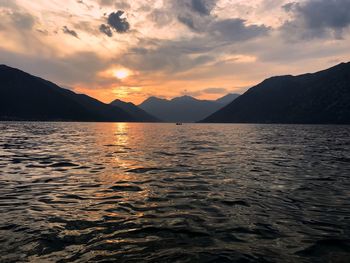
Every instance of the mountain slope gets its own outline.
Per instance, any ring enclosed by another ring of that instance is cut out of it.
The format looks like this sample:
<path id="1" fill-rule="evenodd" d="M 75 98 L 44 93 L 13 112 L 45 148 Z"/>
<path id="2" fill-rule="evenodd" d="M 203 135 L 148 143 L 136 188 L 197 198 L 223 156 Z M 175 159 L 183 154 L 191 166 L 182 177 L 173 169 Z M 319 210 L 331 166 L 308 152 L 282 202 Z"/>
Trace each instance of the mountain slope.
<path id="1" fill-rule="evenodd" d="M 286 76 L 274 77 L 266 80 L 249 90 L 230 104 L 202 121 L 203 122 L 230 123 L 297 123 L 304 124 L 308 123 L 313 124 L 350 124 L 350 63 L 343 63 L 326 70 L 311 74 L 306 74 L 298 76 Z"/>
<path id="2" fill-rule="evenodd" d="M 31 75 L 22 71 L 4 65 L 0 65 L 0 120 L 30 120 L 53 121 L 138 121 L 126 112 L 119 108 L 105 104 L 88 96 L 77 94 L 69 90 L 63 89 L 52 83 L 43 79 Z"/>
<path id="3" fill-rule="evenodd" d="M 162 99 L 154 97 L 149 98 L 139 105 L 139 109 L 140 108 L 154 116 L 162 120 L 170 122 L 195 122 L 202 119 L 223 107 L 228 104 L 227 100 L 231 101 L 239 95 L 234 95 L 224 98 L 221 102 L 220 98 L 218 101 L 200 100 L 194 98 L 189 96 L 178 97 L 171 100 Z"/>
<path id="4" fill-rule="evenodd" d="M 228 94 L 216 100 L 216 102 L 221 104 L 225 106 L 232 102 L 240 96 L 240 94 L 230 94 L 232 93 Z"/>
<path id="5" fill-rule="evenodd" d="M 149 114 L 132 103 L 128 102 L 124 102 L 118 99 L 110 103 L 110 105 L 116 106 L 129 114 L 136 119 L 141 121 L 141 120 L 145 122 L 155 122 L 160 121 L 155 117 Z"/>

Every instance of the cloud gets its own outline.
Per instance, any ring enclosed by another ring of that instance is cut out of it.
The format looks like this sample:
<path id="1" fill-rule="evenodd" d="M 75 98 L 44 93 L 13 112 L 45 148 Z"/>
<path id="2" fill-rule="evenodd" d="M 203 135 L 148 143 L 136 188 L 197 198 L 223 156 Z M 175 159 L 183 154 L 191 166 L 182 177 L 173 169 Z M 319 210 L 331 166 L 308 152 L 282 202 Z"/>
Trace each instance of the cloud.
<path id="1" fill-rule="evenodd" d="M 180 0 L 176 1 L 172 0 L 163 0 L 161 4 L 151 4 L 152 1 L 145 1 L 146 3 L 141 7 L 137 9 L 137 12 L 141 11 L 147 13 L 145 17 L 152 21 L 158 27 L 162 28 L 169 24 L 175 21 L 181 25 L 185 25 L 189 29 L 192 31 L 198 32 L 202 31 L 209 22 L 216 18 L 211 15 L 213 10 L 215 9 L 216 5 L 219 0 Z"/>
<path id="2" fill-rule="evenodd" d="M 178 16 L 178 21 L 185 25 L 190 29 L 194 31 L 200 31 L 200 28 L 196 25 L 194 20 L 193 17 L 189 16 L 181 15 Z"/>
<path id="3" fill-rule="evenodd" d="M 124 11 L 118 10 L 117 12 L 113 12 L 108 16 L 108 20 L 107 21 L 109 26 L 117 32 L 119 33 L 123 33 L 127 32 L 130 28 L 130 25 L 126 18 L 121 17 L 124 15 Z"/>
<path id="4" fill-rule="evenodd" d="M 79 39 L 79 37 L 76 31 L 72 30 L 71 30 L 66 26 L 65 25 L 62 29 L 63 33 L 67 34 Z"/>
<path id="5" fill-rule="evenodd" d="M 102 6 L 109 6 L 114 5 L 112 4 L 116 1 L 114 0 L 98 0 L 98 3 Z"/>
<path id="6" fill-rule="evenodd" d="M 221 94 L 226 93 L 228 92 L 226 88 L 222 88 L 214 87 L 212 88 L 207 88 L 203 90 L 202 89 L 202 93 L 209 94 Z"/>
<path id="7" fill-rule="evenodd" d="M 52 81 L 58 84 L 63 84 L 69 86 L 79 83 L 89 83 L 91 84 L 95 82 L 96 73 L 104 69 L 109 64 L 105 60 L 93 52 L 79 52 L 62 57 L 63 56 L 52 58 L 51 54 L 43 54 L 40 56 L 36 54 L 30 55 L 25 55 L 12 52 L 0 48 L 0 61 L 5 64 L 18 68 L 30 73 Z"/>
<path id="8" fill-rule="evenodd" d="M 90 35 L 91 36 L 98 36 L 100 32 L 100 30 L 98 29 L 96 29 L 96 25 L 100 22 L 96 23 L 95 21 L 87 20 L 83 20 L 77 20 L 72 23 L 72 27 L 74 27 L 75 31 L 78 30 L 81 32 L 84 32 Z"/>
<path id="9" fill-rule="evenodd" d="M 199 42 L 203 39 L 197 39 L 197 42 L 191 38 L 191 39 L 184 41 L 161 40 L 153 39 L 144 39 L 139 43 L 139 47 L 131 48 L 121 56 L 115 59 L 128 68 L 138 71 L 142 71 L 146 72 L 155 71 L 167 73 L 176 73 L 183 72 L 213 61 L 214 59 L 210 54 L 204 54 L 212 48 L 205 47 L 205 43 Z"/>
<path id="10" fill-rule="evenodd" d="M 105 34 L 109 37 L 112 37 L 113 35 L 112 31 L 110 27 L 104 24 L 101 24 L 99 29 L 100 31 L 101 32 Z"/>
<path id="11" fill-rule="evenodd" d="M 118 0 L 120 1 L 115 2 L 114 7 L 115 5 L 115 8 L 123 10 L 129 9 L 131 8 L 130 4 L 126 1 L 122 1 Z"/>
<path id="12" fill-rule="evenodd" d="M 210 15 L 210 14 L 212 10 L 215 6 L 217 1 L 215 0 L 191 0 L 190 5 L 193 11 L 194 11 L 200 14 L 201 15 Z"/>
<path id="13" fill-rule="evenodd" d="M 43 29 L 36 29 L 36 31 L 43 35 L 48 36 L 49 34 L 49 32 L 47 30 Z"/>
<path id="14" fill-rule="evenodd" d="M 183 0 L 181 1 L 171 1 L 169 10 L 174 14 L 179 22 L 186 26 L 191 30 L 196 32 L 200 32 L 205 30 L 206 26 L 216 18 L 211 16 L 211 11 L 216 7 L 217 0 Z"/>
<path id="15" fill-rule="evenodd" d="M 341 39 L 345 30 L 349 28 L 350 24 L 350 0 L 329 0 L 325 1 L 321 0 L 309 0 L 300 4 L 296 2 L 287 4 L 283 6 L 284 10 L 292 16 L 292 19 L 287 21 L 281 28 L 282 32 L 287 36 L 298 37 L 296 38 L 307 39 L 314 38 L 331 37 Z"/>
<path id="16" fill-rule="evenodd" d="M 33 27 L 35 23 L 35 19 L 31 14 L 27 13 L 16 12 L 11 14 L 11 18 L 14 25 L 17 29 L 24 30 L 31 30 Z"/>
<path id="17" fill-rule="evenodd" d="M 163 4 L 144 16 L 154 24 L 146 26 L 155 26 L 158 30 L 175 29 L 182 34 L 173 39 L 167 37 L 162 39 L 144 34 L 138 40 L 137 44 L 130 47 L 128 51 L 115 59 L 126 67 L 142 72 L 148 72 L 152 71 L 175 74 L 181 73 L 204 66 L 213 64 L 217 61 L 224 55 L 228 55 L 232 56 L 240 51 L 233 50 L 247 42 L 248 42 L 268 35 L 272 29 L 262 24 L 256 25 L 249 23 L 245 20 L 240 18 L 219 18 L 213 11 L 216 7 L 218 1 L 210 0 L 188 0 L 176 1 L 164 0 Z"/>
<path id="18" fill-rule="evenodd" d="M 158 25 L 161 23 L 168 24 L 173 21 L 172 17 L 181 24 L 186 26 L 189 30 L 201 35 L 206 36 L 211 35 L 212 38 L 220 38 L 219 41 L 225 39 L 228 41 L 238 41 L 245 40 L 260 36 L 265 35 L 270 31 L 270 28 L 262 24 L 258 25 L 255 25 L 251 23 L 248 25 L 246 20 L 239 17 L 227 18 L 220 18 L 213 12 L 217 6 L 219 1 L 217 0 L 189 0 L 175 1 L 165 0 L 165 4 L 162 9 L 155 9 L 150 15 L 151 19 Z"/>
<path id="19" fill-rule="evenodd" d="M 229 92 L 226 88 L 214 87 L 210 88 L 209 88 L 198 90 L 192 91 L 185 89 L 187 90 L 182 91 L 181 95 L 186 95 L 190 96 L 197 97 L 205 95 L 219 95 L 228 94 Z"/>
<path id="20" fill-rule="evenodd" d="M 229 19 L 219 20 L 215 22 L 210 26 L 209 31 L 213 34 L 215 38 L 227 41 L 234 41 L 234 42 L 247 40 L 265 35 L 269 32 L 270 28 L 263 25 L 246 25 L 246 21 L 242 19 L 238 18 Z"/>
<path id="21" fill-rule="evenodd" d="M 0 7 L 12 8 L 16 8 L 17 6 L 16 2 L 12 0 L 0 0 Z"/>
<path id="22" fill-rule="evenodd" d="M 177 1 L 167 0 L 169 4 L 168 5 L 176 14 L 187 12 L 187 13 L 191 13 L 195 15 L 209 16 L 216 5 L 218 1 L 219 0 L 185 0 Z"/>
<path id="23" fill-rule="evenodd" d="M 115 8 L 124 10 L 132 8 L 131 7 L 127 0 L 97 0 L 98 4 L 102 7 L 109 7 L 114 6 Z M 82 0 L 78 0 L 80 1 Z"/>
<path id="24" fill-rule="evenodd" d="M 127 67 L 137 71 L 146 71 L 144 72 L 154 71 L 163 72 L 169 74 L 176 74 L 188 71 L 192 69 L 206 65 L 211 65 L 217 62 L 223 54 L 226 58 L 229 55 L 233 56 L 232 51 L 232 46 L 241 45 L 246 42 L 267 35 L 270 29 L 263 25 L 246 25 L 245 21 L 241 19 L 226 19 L 222 20 L 215 20 L 210 24 L 198 35 L 176 40 L 144 38 L 140 40 L 137 47 L 130 48 L 129 51 L 115 59 Z"/>
<path id="25" fill-rule="evenodd" d="M 164 10 L 160 9 L 153 9 L 147 16 L 147 18 L 156 24 L 157 27 L 160 28 L 167 26 L 169 23 L 173 21 L 173 14 L 167 13 L 169 12 L 164 12 Z"/>
<path id="26" fill-rule="evenodd" d="M 89 5 L 82 0 L 77 0 L 77 3 L 81 4 L 87 8 L 88 9 L 90 10 L 95 6 Z"/>
<path id="27" fill-rule="evenodd" d="M 37 21 L 37 18 L 28 12 L 28 11 L 17 4 L 17 1 L 13 0 L 0 0 L 0 15 L 2 22 L 2 28 L 6 28 L 9 24 L 10 25 L 14 27 L 19 31 L 23 32 L 24 31 L 31 31 Z"/>
<path id="28" fill-rule="evenodd" d="M 99 30 L 103 33 L 107 35 L 108 37 L 112 37 L 113 35 L 112 29 L 113 30 L 118 33 L 124 33 L 128 32 L 130 28 L 130 24 L 129 23 L 125 17 L 123 17 L 124 13 L 124 11 L 118 10 L 119 11 L 110 13 L 107 19 L 107 24 L 109 25 L 103 24 L 101 24 Z"/>

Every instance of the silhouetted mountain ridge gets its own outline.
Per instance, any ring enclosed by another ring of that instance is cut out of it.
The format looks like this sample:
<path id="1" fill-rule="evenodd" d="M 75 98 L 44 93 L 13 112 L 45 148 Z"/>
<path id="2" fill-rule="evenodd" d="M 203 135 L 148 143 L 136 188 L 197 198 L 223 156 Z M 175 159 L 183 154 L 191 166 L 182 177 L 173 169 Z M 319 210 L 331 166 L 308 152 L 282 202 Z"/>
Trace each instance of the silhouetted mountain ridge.
<path id="1" fill-rule="evenodd" d="M 158 122 L 162 120 L 160 120 L 141 109 L 134 104 L 130 102 L 125 102 L 121 100 L 117 99 L 110 103 L 110 105 L 116 106 L 129 114 L 136 119 L 140 119 L 144 121 L 151 122 Z"/>
<path id="2" fill-rule="evenodd" d="M 310 73 L 297 76 L 287 75 L 268 78 L 256 86 L 250 89 L 244 94 L 222 109 L 202 121 L 224 123 L 230 122 L 245 123 L 291 123 L 330 124 L 334 123 L 345 124 L 350 124 L 350 63 L 342 63 L 332 68 L 314 73 Z"/>
<path id="3" fill-rule="evenodd" d="M 204 118 L 223 107 L 235 99 L 240 95 L 237 94 L 229 94 L 215 101 L 207 100 L 200 100 L 193 97 L 187 95 L 171 99 L 171 100 L 154 97 L 155 96 L 150 97 L 138 106 L 140 108 L 154 116 L 162 120 L 170 122 L 195 122 Z"/>

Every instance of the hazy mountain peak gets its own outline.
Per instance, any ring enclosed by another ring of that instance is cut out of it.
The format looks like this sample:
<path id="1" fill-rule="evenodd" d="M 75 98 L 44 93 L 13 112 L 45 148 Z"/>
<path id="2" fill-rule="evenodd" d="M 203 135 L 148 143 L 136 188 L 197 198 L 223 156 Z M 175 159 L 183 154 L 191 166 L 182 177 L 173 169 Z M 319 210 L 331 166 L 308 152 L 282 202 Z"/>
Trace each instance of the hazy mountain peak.
<path id="1" fill-rule="evenodd" d="M 208 116 L 222 107 L 226 105 L 234 99 L 233 97 L 225 97 L 226 101 L 220 101 L 200 100 L 190 96 L 186 95 L 174 98 L 170 100 L 155 98 L 157 97 L 151 97 L 144 101 L 139 107 L 154 116 L 160 119 L 171 122 L 194 122 Z"/>
<path id="2" fill-rule="evenodd" d="M 169 101 L 166 99 L 161 98 L 154 96 L 152 96 L 146 99 L 146 100 L 141 103 L 142 104 L 147 103 L 160 102 Z"/>
<path id="3" fill-rule="evenodd" d="M 172 101 L 197 101 L 199 100 L 191 96 L 185 95 L 184 96 L 176 97 L 171 100 Z"/>

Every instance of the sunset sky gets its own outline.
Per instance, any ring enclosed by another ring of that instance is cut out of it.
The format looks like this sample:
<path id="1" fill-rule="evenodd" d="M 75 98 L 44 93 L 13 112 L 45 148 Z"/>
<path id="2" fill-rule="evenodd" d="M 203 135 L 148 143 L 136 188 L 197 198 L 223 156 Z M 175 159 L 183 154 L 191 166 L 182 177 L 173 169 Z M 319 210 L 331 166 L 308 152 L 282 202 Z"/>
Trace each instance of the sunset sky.
<path id="1" fill-rule="evenodd" d="M 63 87 L 92 96 L 105 102 L 109 102 L 117 98 L 138 103 L 150 96 L 169 98 L 182 95 L 191 95 L 199 98 L 208 99 L 220 97 L 230 92 L 241 93 L 264 79 L 273 75 L 294 74 L 317 71 L 350 60 L 350 0 L 174 0 L 0 0 L 0 64 L 6 64 L 50 80 Z"/>

